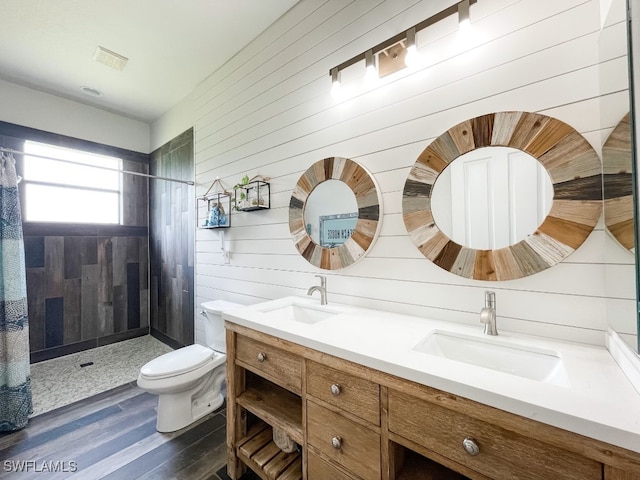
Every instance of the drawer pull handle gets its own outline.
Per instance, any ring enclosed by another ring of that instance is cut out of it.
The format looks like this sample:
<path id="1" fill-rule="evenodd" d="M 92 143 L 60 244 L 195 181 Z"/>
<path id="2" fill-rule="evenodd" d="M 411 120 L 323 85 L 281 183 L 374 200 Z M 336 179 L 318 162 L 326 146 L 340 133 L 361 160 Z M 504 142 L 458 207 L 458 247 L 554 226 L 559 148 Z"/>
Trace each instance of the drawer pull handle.
<path id="1" fill-rule="evenodd" d="M 330 388 L 333 396 L 337 396 L 341 394 L 341 386 L 338 384 L 332 384 Z"/>
<path id="2" fill-rule="evenodd" d="M 263 362 L 265 361 L 267 357 L 265 353 L 259 352 L 257 356 L 257 360 L 262 363 Z"/>
<path id="3" fill-rule="evenodd" d="M 463 441 L 462 444 L 464 449 L 469 455 L 474 456 L 478 455 L 480 452 L 479 446 L 477 444 L 474 438 L 470 437 L 466 437 Z"/>
<path id="4" fill-rule="evenodd" d="M 335 436 L 331 439 L 331 443 L 334 449 L 335 448 L 337 450 L 341 449 L 342 444 L 342 440 L 340 436 Z"/>

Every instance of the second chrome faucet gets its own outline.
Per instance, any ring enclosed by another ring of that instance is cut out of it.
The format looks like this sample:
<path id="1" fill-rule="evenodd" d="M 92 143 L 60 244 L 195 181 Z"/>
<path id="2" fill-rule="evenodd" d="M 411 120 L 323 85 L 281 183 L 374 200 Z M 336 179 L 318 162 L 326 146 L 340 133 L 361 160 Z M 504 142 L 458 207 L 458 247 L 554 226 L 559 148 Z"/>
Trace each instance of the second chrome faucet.
<path id="1" fill-rule="evenodd" d="M 480 313 L 480 320 L 484 325 L 484 334 L 494 336 L 498 335 L 498 332 L 496 322 L 496 301 L 495 292 L 491 291 L 485 291 L 485 305 L 482 309 Z"/>
<path id="2" fill-rule="evenodd" d="M 316 275 L 316 277 L 320 278 L 320 285 L 315 285 L 309 288 L 306 295 L 311 295 L 316 291 L 320 292 L 321 298 L 321 305 L 326 305 L 327 303 L 326 279 L 327 277 L 320 275 Z"/>

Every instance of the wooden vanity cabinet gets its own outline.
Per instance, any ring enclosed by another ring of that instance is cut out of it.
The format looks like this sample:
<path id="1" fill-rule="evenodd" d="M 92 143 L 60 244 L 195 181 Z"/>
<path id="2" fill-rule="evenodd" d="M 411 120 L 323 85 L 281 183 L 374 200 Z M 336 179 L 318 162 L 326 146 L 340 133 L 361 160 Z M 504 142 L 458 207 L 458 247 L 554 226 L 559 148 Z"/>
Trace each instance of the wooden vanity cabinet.
<path id="1" fill-rule="evenodd" d="M 463 398 L 387 374 L 232 323 L 227 323 L 227 419 L 228 475 L 235 480 L 239 479 L 248 466 L 264 480 L 491 480 L 640 480 L 640 454 L 578 435 Z M 300 447 L 294 453 L 283 453 L 272 440 L 274 428 L 284 431 Z"/>

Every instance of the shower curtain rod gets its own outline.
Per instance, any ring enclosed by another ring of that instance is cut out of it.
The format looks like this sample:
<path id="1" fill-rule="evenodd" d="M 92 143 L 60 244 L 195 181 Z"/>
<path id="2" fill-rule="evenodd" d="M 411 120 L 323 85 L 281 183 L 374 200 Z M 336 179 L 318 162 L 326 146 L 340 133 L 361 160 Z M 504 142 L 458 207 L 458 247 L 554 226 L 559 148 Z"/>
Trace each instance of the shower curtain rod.
<path id="1" fill-rule="evenodd" d="M 51 160 L 59 162 L 83 166 L 85 167 L 106 170 L 132 175 L 146 177 L 152 179 L 164 180 L 168 181 L 181 183 L 189 185 L 194 185 L 193 181 L 182 180 L 159 176 L 152 175 L 139 172 L 124 170 L 102 166 L 92 165 L 88 165 L 83 163 L 51 157 L 28 153 L 3 147 L 0 147 L 0 152 L 5 152 L 14 154 L 23 155 Z"/>

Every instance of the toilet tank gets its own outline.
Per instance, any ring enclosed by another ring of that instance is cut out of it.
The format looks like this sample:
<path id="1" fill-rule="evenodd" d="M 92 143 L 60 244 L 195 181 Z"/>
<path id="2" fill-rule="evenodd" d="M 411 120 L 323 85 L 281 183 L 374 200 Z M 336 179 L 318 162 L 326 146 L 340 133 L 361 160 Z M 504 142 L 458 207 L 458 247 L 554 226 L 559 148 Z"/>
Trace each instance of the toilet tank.
<path id="1" fill-rule="evenodd" d="M 226 338 L 224 326 L 224 321 L 222 317 L 222 312 L 229 310 L 243 307 L 243 305 L 223 300 L 214 300 L 201 303 L 201 306 L 205 315 L 204 327 L 206 344 L 214 350 L 222 353 L 226 353 Z"/>

